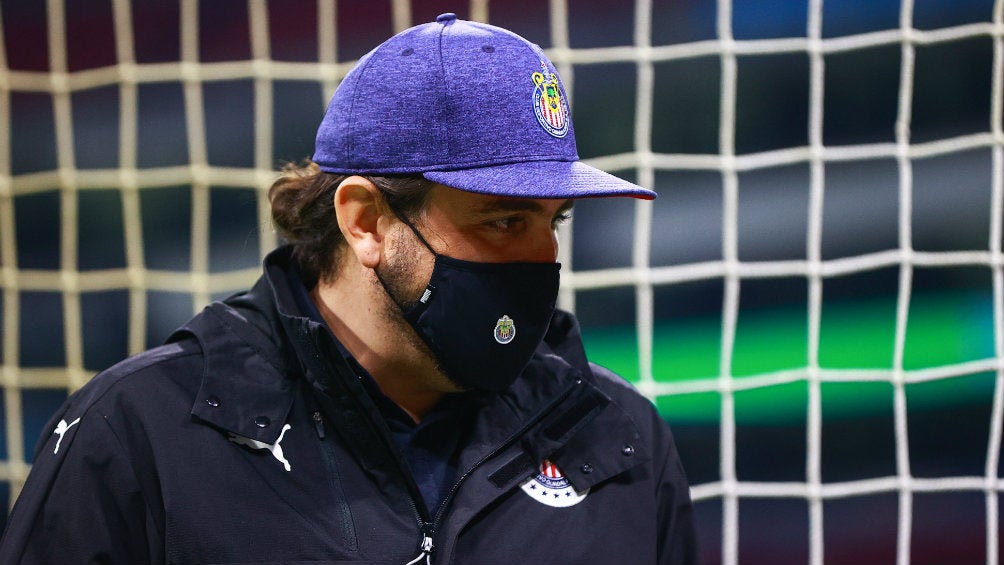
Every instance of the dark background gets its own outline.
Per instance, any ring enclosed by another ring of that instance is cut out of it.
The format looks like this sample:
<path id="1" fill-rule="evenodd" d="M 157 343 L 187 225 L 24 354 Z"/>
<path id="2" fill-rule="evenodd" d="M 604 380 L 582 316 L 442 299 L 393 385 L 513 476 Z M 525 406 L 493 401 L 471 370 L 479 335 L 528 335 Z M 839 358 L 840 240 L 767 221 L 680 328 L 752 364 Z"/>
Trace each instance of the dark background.
<path id="1" fill-rule="evenodd" d="M 0 137 L 0 202 L 14 222 L 0 230 L 3 268 L 43 277 L 68 264 L 85 273 L 128 266 L 124 194 L 117 184 L 74 191 L 58 178 L 44 175 L 61 168 L 77 172 L 112 170 L 122 166 L 121 106 L 126 97 L 115 79 L 70 90 L 72 163 L 58 153 L 57 100 L 45 75 L 65 53 L 65 70 L 77 77 L 119 64 L 111 0 L 65 1 L 65 52 L 54 52 L 47 2 L 3 0 Z M 650 147 L 653 154 L 695 158 L 655 170 L 649 262 L 653 268 L 723 261 L 724 174 L 701 157 L 722 155 L 723 62 L 717 20 L 722 4 L 709 0 L 653 0 L 647 20 L 653 47 L 675 46 L 698 54 L 654 62 Z M 200 88 L 208 167 L 244 171 L 307 158 L 332 84 L 315 75 L 271 80 L 271 156 L 256 164 L 256 80 L 244 71 L 229 74 L 225 63 L 252 59 L 249 1 L 198 1 L 195 61 L 226 78 L 142 80 L 137 88 L 136 166 L 141 172 L 189 165 L 194 149 L 189 142 L 186 88 Z M 877 41 L 876 45 L 824 53 L 822 141 L 826 148 L 870 146 L 874 157 L 826 162 L 820 258 L 834 260 L 900 248 L 901 177 L 894 150 L 904 51 L 900 41 Z M 951 380 L 907 387 L 909 473 L 919 478 L 978 477 L 986 475 L 996 373 L 978 370 Z M 990 250 L 993 152 L 1002 150 L 999 140 L 912 161 L 910 246 L 919 252 Z M 922 144 L 992 131 L 993 54 L 998 36 L 978 32 L 961 39 L 914 45 L 909 142 Z M 734 152 L 739 157 L 809 145 L 811 57 L 802 49 L 736 56 Z M 897 475 L 894 388 L 889 382 L 823 384 L 823 483 L 876 479 Z M 784 165 L 752 168 L 738 172 L 737 251 L 742 262 L 805 261 L 808 251 L 811 167 L 805 158 Z M 735 477 L 746 482 L 805 482 L 807 473 L 806 382 L 736 393 Z M 917 298 L 911 319 L 930 320 L 932 328 L 911 352 L 961 340 L 977 348 L 954 363 L 994 357 L 991 268 L 968 264 L 914 270 L 910 289 Z M 580 155 L 586 159 L 634 153 L 639 65 L 632 59 L 566 65 Z M 711 392 L 659 400 L 660 409 L 673 426 L 693 485 L 707 487 L 696 511 L 707 563 L 722 563 L 724 503 L 714 485 L 722 479 L 720 394 Z M 912 498 L 911 563 L 986 563 L 986 494 L 978 489 L 917 493 Z M 72 339 L 64 334 L 69 296 L 58 288 L 17 288 L 3 278 L 4 375 L 65 367 Z M 736 364 L 747 344 L 770 359 L 745 375 L 790 368 L 782 350 L 792 342 L 782 330 L 796 326 L 795 348 L 805 353 L 806 278 L 797 276 L 742 279 Z M 901 500 L 897 490 L 826 499 L 822 504 L 825 563 L 894 563 Z M 209 185 L 208 273 L 250 272 L 240 285 L 212 293 L 216 298 L 249 283 L 272 237 L 258 214 L 260 186 Z M 803 497 L 740 496 L 737 534 L 738 561 L 746 563 L 809 563 L 809 501 Z M 144 269 L 186 272 L 193 268 L 193 184 L 183 182 L 141 187 L 139 198 Z M 713 342 L 707 370 L 656 373 L 656 382 L 716 379 L 725 282 L 718 276 L 653 288 L 655 324 L 682 322 L 684 334 Z M 632 266 L 636 202 L 595 200 L 577 203 L 567 268 L 585 271 Z M 130 353 L 128 334 L 131 290 L 127 286 L 79 293 L 83 370 L 93 374 Z M 592 0 L 567 1 L 568 47 L 581 53 L 635 44 L 635 3 Z M 140 68 L 168 67 L 182 58 L 182 5 L 171 2 L 132 2 L 132 57 Z M 743 45 L 808 36 L 809 2 L 802 0 L 733 1 L 729 34 Z M 317 2 L 294 0 L 267 3 L 269 59 L 297 66 L 318 62 Z M 634 335 L 638 292 L 630 283 L 575 292 L 575 309 L 602 362 L 605 335 Z M 901 270 L 897 264 L 824 281 L 825 300 L 850 312 L 882 313 L 887 327 L 894 322 Z M 336 61 L 352 62 L 394 32 L 391 1 L 337 2 Z M 822 1 L 822 39 L 869 37 L 900 27 L 900 2 L 885 0 Z M 6 387 L 2 414 L 21 423 L 25 464 L 45 421 L 66 397 L 71 385 Z M 832 366 L 841 369 L 892 368 L 890 336 L 876 342 L 863 313 L 832 336 Z M 156 345 L 202 306 L 202 298 L 181 288 L 147 291 L 143 344 Z M 994 21 L 992 0 L 915 0 L 911 16 L 914 29 L 935 30 Z M 488 22 L 510 28 L 550 51 L 554 46 L 548 2 L 512 1 L 488 3 Z M 440 12 L 473 13 L 468 2 L 411 1 L 411 24 L 432 21 Z M 936 309 L 957 296 L 968 312 L 957 328 L 939 322 Z M 21 485 L 17 467 L 8 464 L 0 500 L 5 507 Z M 922 369 L 946 363 L 908 352 L 905 369 Z M 62 231 L 70 205 L 77 215 L 76 233 Z M 612 172 L 638 181 L 634 166 Z M 877 346 L 881 364 L 861 362 Z M 0 459 L 9 460 L 10 439 L 0 446 Z M 744 322 L 766 319 L 766 331 Z"/>

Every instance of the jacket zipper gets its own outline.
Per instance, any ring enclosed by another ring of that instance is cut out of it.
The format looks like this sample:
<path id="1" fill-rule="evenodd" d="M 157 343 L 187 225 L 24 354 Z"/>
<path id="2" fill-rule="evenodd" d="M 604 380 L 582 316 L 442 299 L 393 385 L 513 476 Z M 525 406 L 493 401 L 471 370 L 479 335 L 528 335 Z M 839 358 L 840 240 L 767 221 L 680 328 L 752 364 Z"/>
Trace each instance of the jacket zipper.
<path id="1" fill-rule="evenodd" d="M 455 482 L 437 509 L 431 525 L 419 514 L 419 520 L 423 538 L 419 545 L 420 555 L 405 565 L 416 565 L 424 560 L 425 565 L 431 565 L 431 555 L 434 548 L 433 536 L 445 514 L 445 510 L 459 488 L 471 474 L 489 460 L 495 457 L 520 437 L 569 396 L 576 387 L 582 384 L 582 378 L 576 378 L 573 384 L 569 386 L 554 400 L 500 444 L 461 475 Z M 417 506 L 413 498 L 412 502 L 418 514 Z"/>
<path id="2" fill-rule="evenodd" d="M 417 486 L 413 486 L 414 480 L 405 477 L 406 486 L 410 492 L 409 501 L 413 512 L 420 527 L 422 538 L 419 545 L 420 554 L 406 565 L 415 565 L 421 562 L 424 558 L 426 565 L 431 565 L 431 554 L 434 547 L 432 537 L 434 530 L 430 523 L 419 508 L 416 497 Z M 312 410 L 312 418 L 318 438 L 322 442 L 325 438 L 325 433 L 322 413 L 318 410 Z"/>
<path id="3" fill-rule="evenodd" d="M 418 565 L 423 561 L 423 557 L 426 565 L 431 565 L 431 554 L 434 548 L 431 529 L 427 530 L 425 525 L 423 525 L 423 537 L 420 546 L 420 554 L 405 565 Z"/>
<path id="4" fill-rule="evenodd" d="M 433 549 L 432 534 L 432 529 L 428 520 L 420 508 L 418 501 L 422 495 L 413 477 L 403 468 L 400 453 L 395 458 L 400 473 L 410 494 L 409 499 L 410 505 L 422 532 L 422 539 L 419 546 L 421 552 L 417 558 L 407 565 L 412 565 L 421 561 L 424 556 L 427 565 L 431 565 L 431 553 Z M 312 419 L 319 439 L 323 441 L 325 437 L 325 433 L 322 414 L 317 408 L 312 406 Z M 305 342 L 311 344 L 313 356 L 319 359 L 324 357 L 320 354 L 321 348 L 318 344 L 313 334 L 305 330 L 301 330 L 306 338 Z M 351 378 L 345 375 L 346 370 L 354 376 L 354 373 L 343 360 L 341 366 L 338 360 L 334 360 L 330 368 L 343 379 Z M 377 434 L 382 436 L 387 448 L 394 452 L 393 442 L 384 434 Z M 360 412 L 365 414 L 366 410 L 359 407 Z M 320 372 L 325 373 L 323 365 Z M 312 404 L 316 401 L 310 400 Z"/>

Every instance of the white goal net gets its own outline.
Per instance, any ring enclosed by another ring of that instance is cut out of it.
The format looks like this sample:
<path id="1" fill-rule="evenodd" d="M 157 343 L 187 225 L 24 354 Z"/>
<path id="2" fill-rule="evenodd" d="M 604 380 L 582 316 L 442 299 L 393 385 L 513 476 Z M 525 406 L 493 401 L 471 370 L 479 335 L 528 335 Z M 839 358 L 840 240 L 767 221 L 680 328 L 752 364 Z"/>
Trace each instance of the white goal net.
<path id="1" fill-rule="evenodd" d="M 679 0 L 504 2 L 185 0 L 151 3 L 126 0 L 3 2 L 0 11 L 0 345 L 3 443 L 0 447 L 0 501 L 12 506 L 30 469 L 32 450 L 45 419 L 73 392 L 110 363 L 154 345 L 208 302 L 250 286 L 259 274 L 259 260 L 279 242 L 271 229 L 265 193 L 281 163 L 309 157 L 324 104 L 356 59 L 389 35 L 447 11 L 512 29 L 541 45 L 555 63 L 570 94 L 583 159 L 661 193 L 658 201 L 583 201 L 561 233 L 562 306 L 578 312 L 591 357 L 616 369 L 654 401 L 674 428 L 689 475 L 707 563 L 999 563 L 1000 446 L 1004 413 L 1004 125 L 1004 4 L 999 0 L 905 0 L 880 2 Z"/>

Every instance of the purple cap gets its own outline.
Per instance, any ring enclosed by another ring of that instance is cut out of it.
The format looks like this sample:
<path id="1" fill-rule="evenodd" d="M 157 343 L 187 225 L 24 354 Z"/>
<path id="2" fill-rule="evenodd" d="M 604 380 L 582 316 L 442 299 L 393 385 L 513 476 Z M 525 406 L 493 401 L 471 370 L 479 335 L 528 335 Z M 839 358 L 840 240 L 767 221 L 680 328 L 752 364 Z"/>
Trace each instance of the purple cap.
<path id="1" fill-rule="evenodd" d="M 313 159 L 323 171 L 342 174 L 399 175 L 420 175 L 429 180 L 469 192 L 527 198 L 573 198 L 597 196 L 629 196 L 653 200 L 656 193 L 579 162 L 567 98 L 554 67 L 538 46 L 511 32 L 494 26 L 457 19 L 454 14 L 443 14 L 433 23 L 416 26 L 394 36 L 363 57 L 338 86 L 318 129 Z"/>

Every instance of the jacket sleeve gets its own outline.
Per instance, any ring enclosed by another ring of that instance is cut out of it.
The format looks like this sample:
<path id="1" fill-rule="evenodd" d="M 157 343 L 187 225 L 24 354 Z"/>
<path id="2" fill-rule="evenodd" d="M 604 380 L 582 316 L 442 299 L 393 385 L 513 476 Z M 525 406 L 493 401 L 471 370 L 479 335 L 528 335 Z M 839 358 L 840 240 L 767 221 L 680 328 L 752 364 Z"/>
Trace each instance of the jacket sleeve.
<path id="1" fill-rule="evenodd" d="M 665 565 L 697 565 L 702 562 L 699 550 L 694 522 L 693 509 L 687 478 L 671 432 L 667 424 L 660 418 L 656 417 L 655 428 L 661 432 L 664 458 L 658 483 L 657 499 L 659 504 L 658 545 L 658 563 Z"/>
<path id="2" fill-rule="evenodd" d="M 120 443 L 103 415 L 94 410 L 83 413 L 76 421 L 71 409 L 54 418 L 43 433 L 31 472 L 10 516 L 0 546 L 0 564 L 66 565 L 95 563 L 110 564 L 134 564 L 155 563 L 161 560 L 151 556 L 151 550 L 157 545 L 148 543 L 156 534 L 133 468 Z"/>
<path id="3" fill-rule="evenodd" d="M 654 483 L 648 483 L 646 489 L 654 487 L 656 506 L 655 527 L 657 563 L 661 565 L 699 565 L 702 561 L 694 521 L 694 513 L 687 476 L 670 427 L 652 403 L 626 381 L 608 369 L 591 363 L 590 370 L 609 395 L 622 404 L 633 416 L 641 434 L 648 441 L 652 451 L 651 473 Z M 646 490 L 646 496 L 651 496 L 650 491 Z"/>

